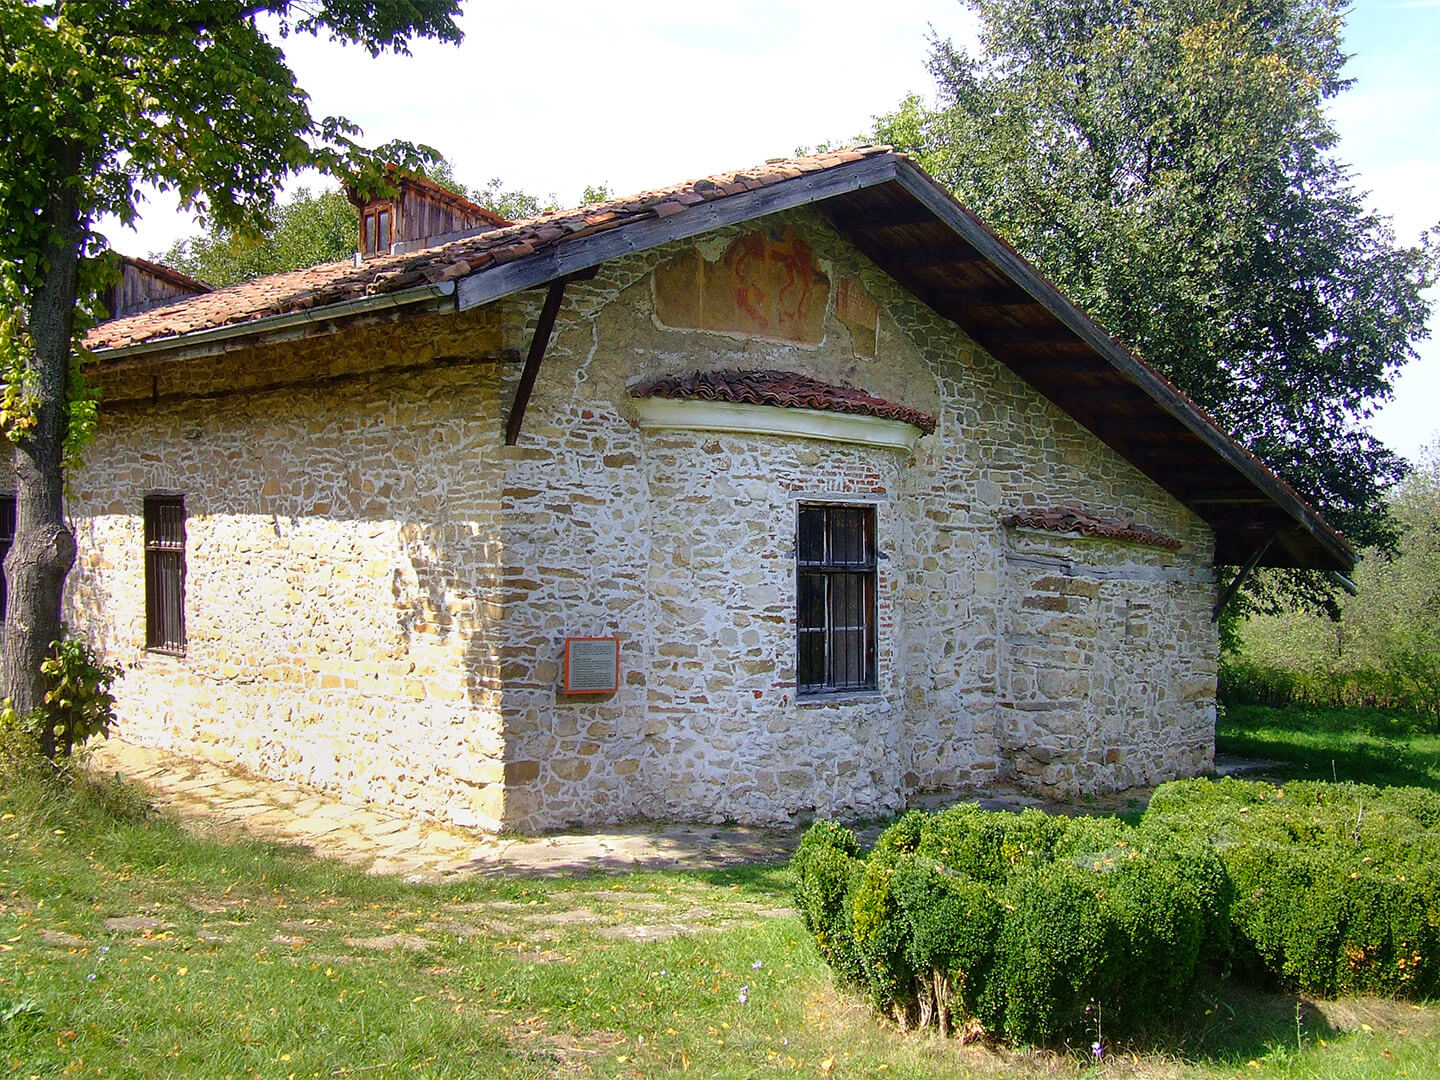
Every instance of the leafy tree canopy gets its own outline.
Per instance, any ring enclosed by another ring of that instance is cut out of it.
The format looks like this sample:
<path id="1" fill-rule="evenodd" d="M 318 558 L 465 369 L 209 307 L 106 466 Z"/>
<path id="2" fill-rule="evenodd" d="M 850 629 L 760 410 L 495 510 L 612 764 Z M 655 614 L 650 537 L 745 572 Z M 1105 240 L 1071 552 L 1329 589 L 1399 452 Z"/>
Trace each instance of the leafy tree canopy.
<path id="1" fill-rule="evenodd" d="M 350 258 L 357 244 L 357 212 L 344 193 L 334 189 L 313 194 L 306 188 L 299 188 L 290 200 L 278 206 L 271 215 L 272 224 L 259 236 L 241 230 L 218 228 L 179 241 L 154 259 L 217 287 L 266 275 Z"/>
<path id="2" fill-rule="evenodd" d="M 59 599 L 76 549 L 62 510 L 66 435 L 93 424 L 93 405 L 73 411 L 72 403 L 87 402 L 71 359 L 78 297 L 97 293 L 99 263 L 81 258 L 105 248 L 92 223 L 104 212 L 132 222 L 141 185 L 173 191 L 206 222 L 226 228 L 258 230 L 266 226 L 280 179 L 303 167 L 360 172 L 364 183 L 376 182 L 380 162 L 421 165 L 428 155 L 413 146 L 391 144 L 368 156 L 354 140 L 359 130 L 341 118 L 314 119 L 279 46 L 268 38 L 256 21 L 270 19 L 282 39 L 293 33 L 322 34 L 376 53 L 406 51 L 413 38 L 459 41 L 455 0 L 0 0 L 0 322 L 0 428 L 13 444 L 12 466 L 17 485 L 17 529 L 5 566 L 9 589 L 0 692 L 27 716 L 44 693 L 40 667 L 50 643 L 59 639 Z"/>
<path id="3" fill-rule="evenodd" d="M 1367 209 L 1346 165 L 1333 154 L 1336 138 L 1324 102 L 1344 90 L 1341 0 L 967 0 L 983 24 L 978 54 L 938 41 L 930 58 L 941 101 L 933 110 L 914 97 L 878 123 L 877 134 L 916 158 L 1088 312 L 1172 380 L 1284 477 L 1362 547 L 1393 538 L 1381 495 L 1404 471 L 1404 462 L 1369 433 L 1366 422 L 1427 330 L 1423 288 L 1435 280 L 1436 254 L 1428 236 L 1413 248 L 1397 244 L 1388 220 Z"/>

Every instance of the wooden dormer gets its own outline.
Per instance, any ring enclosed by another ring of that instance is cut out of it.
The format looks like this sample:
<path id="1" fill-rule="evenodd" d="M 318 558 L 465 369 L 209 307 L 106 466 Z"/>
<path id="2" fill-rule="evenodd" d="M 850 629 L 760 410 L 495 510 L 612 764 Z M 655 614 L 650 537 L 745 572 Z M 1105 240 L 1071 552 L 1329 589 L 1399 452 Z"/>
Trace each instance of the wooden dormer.
<path id="1" fill-rule="evenodd" d="M 358 251 L 364 258 L 389 253 L 394 245 L 403 244 L 405 250 L 417 250 L 466 235 L 472 235 L 511 225 L 509 221 L 479 205 L 427 179 L 412 175 L 401 175 L 392 170 L 387 178 L 397 190 L 393 196 L 361 200 L 352 190 L 349 197 L 359 213 Z"/>
<path id="2" fill-rule="evenodd" d="M 170 267 L 133 256 L 119 256 L 119 278 L 103 297 L 109 318 L 117 318 L 175 302 L 176 300 L 213 291 L 211 286 Z"/>

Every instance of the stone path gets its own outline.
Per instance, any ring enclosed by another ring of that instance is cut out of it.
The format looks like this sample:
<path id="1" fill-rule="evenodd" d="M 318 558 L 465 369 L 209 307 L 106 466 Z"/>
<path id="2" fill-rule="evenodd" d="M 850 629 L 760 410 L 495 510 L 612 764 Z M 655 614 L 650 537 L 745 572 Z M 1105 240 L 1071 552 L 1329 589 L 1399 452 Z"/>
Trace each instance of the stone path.
<path id="1" fill-rule="evenodd" d="M 90 759 L 92 772 L 117 772 L 146 786 L 157 802 L 166 806 L 192 830 L 245 834 L 272 841 L 296 843 L 377 874 L 394 874 L 418 881 L 437 881 L 464 875 L 511 874 L 551 876 L 588 871 L 701 870 L 737 865 L 783 863 L 799 841 L 800 832 L 735 826 L 641 824 L 574 831 L 542 837 L 499 837 L 415 818 L 285 782 L 259 779 L 217 764 L 203 762 L 111 738 L 96 748 Z M 985 809 L 1017 809 L 1037 805 L 1054 812 L 1085 813 L 1144 808 L 1150 789 L 1138 789 L 1090 803 L 1050 805 L 1014 790 L 989 791 L 979 802 Z M 1235 761 L 1233 771 L 1220 762 L 1217 772 L 1257 770 L 1270 763 Z M 958 800 L 955 795 L 918 800 L 923 808 L 933 810 Z M 861 830 L 863 843 L 872 842 L 879 829 Z"/>
<path id="2" fill-rule="evenodd" d="M 146 785 L 156 802 L 177 814 L 189 829 L 230 834 L 241 832 L 265 840 L 296 843 L 378 874 L 395 874 L 417 881 L 435 881 L 471 874 L 526 874 L 548 876 L 587 871 L 700 870 L 736 865 L 785 862 L 798 840 L 799 832 L 740 827 L 647 824 L 576 831 L 542 837 L 499 837 L 442 825 L 283 782 L 257 779 L 227 768 L 111 738 L 98 746 L 89 760 L 92 773 L 117 773 Z"/>

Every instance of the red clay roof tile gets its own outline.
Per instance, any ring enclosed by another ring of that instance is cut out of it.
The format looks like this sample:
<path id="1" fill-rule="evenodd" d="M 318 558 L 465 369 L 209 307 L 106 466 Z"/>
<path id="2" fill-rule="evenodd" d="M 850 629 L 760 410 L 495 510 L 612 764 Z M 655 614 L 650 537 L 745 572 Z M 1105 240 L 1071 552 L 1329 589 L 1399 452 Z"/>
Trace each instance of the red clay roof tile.
<path id="1" fill-rule="evenodd" d="M 107 350 L 179 336 L 187 333 L 251 321 L 270 315 L 319 307 L 399 290 L 425 281 L 451 280 L 450 269 L 467 262 L 473 271 L 491 264 L 512 260 L 575 237 L 619 227 L 636 220 L 678 213 L 688 208 L 775 183 L 804 172 L 821 170 L 890 151 L 889 147 L 871 146 L 841 153 L 828 152 L 689 181 L 572 210 L 552 212 L 429 249 L 368 259 L 359 267 L 347 260 L 257 279 L 97 325 L 87 335 L 85 345 L 92 350 Z"/>
<path id="2" fill-rule="evenodd" d="M 1077 532 L 1083 535 L 1112 539 L 1174 550 L 1182 546 L 1182 541 L 1159 533 L 1145 526 L 1117 519 L 1106 519 L 1076 508 L 1055 508 L 1047 510 L 1030 510 L 1014 513 L 1003 518 L 1001 523 L 1007 526 L 1041 529 L 1060 532 Z"/>

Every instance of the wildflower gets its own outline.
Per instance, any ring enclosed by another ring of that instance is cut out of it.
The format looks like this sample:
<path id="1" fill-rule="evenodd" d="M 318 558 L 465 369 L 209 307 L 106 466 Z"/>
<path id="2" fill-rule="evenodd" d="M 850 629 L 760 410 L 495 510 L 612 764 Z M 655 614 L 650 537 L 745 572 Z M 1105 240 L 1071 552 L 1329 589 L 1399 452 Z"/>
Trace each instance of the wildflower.
<path id="1" fill-rule="evenodd" d="M 1104 1051 L 1103 1044 L 1098 1040 L 1093 1043 L 1091 1048 L 1092 1056 L 1096 1061 L 1103 1059 L 1104 1055 Z"/>
<path id="2" fill-rule="evenodd" d="M 739 991 L 737 998 L 739 1004 L 744 1005 L 748 1003 L 748 986 L 742 986 Z"/>
<path id="3" fill-rule="evenodd" d="M 96 974 L 92 972 L 87 975 L 87 981 L 94 981 L 96 978 Z"/>
<path id="4" fill-rule="evenodd" d="M 763 961 L 757 960 L 751 964 L 752 970 L 757 970 L 763 967 Z"/>

